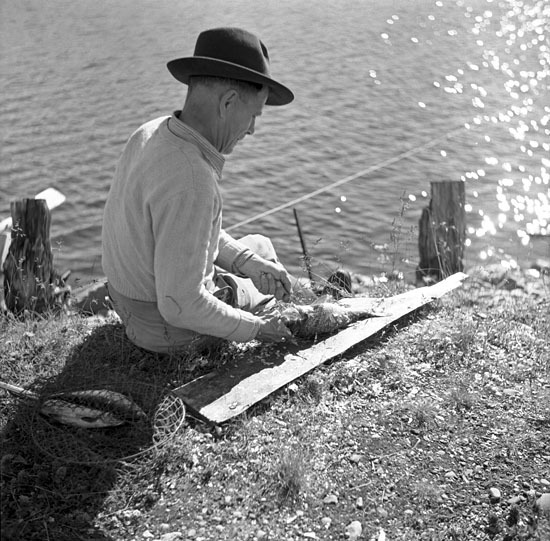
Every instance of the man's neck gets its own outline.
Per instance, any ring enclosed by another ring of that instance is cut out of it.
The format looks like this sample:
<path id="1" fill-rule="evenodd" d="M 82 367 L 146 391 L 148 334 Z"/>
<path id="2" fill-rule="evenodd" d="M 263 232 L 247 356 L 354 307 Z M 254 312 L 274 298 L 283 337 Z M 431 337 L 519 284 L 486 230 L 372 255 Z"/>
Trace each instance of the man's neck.
<path id="1" fill-rule="evenodd" d="M 206 115 L 196 114 L 195 110 L 184 106 L 183 110 L 179 114 L 179 119 L 188 126 L 196 131 L 216 148 L 216 143 L 214 135 L 215 131 L 211 127 L 211 123 L 207 121 Z"/>

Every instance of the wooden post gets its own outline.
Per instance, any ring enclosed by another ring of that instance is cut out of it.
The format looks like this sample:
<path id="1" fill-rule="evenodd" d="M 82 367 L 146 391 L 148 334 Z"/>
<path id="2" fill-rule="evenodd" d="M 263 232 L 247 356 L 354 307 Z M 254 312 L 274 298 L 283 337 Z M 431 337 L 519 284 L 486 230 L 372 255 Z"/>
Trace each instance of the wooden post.
<path id="1" fill-rule="evenodd" d="M 431 200 L 429 206 L 423 210 L 419 223 L 419 246 L 420 262 L 417 269 L 417 281 L 436 281 L 444 278 L 454 273 L 463 271 L 463 257 L 466 234 L 465 205 L 465 183 L 460 181 L 431 182 Z"/>
<path id="2" fill-rule="evenodd" d="M 55 276 L 49 233 L 51 220 L 49 208 L 43 199 L 24 199 L 11 203 L 11 213 L 13 221 L 12 239 L 8 254 L 3 266 L 4 276 L 4 292 L 7 309 L 18 315 L 26 310 L 37 313 L 42 313 L 53 307 L 55 300 Z"/>

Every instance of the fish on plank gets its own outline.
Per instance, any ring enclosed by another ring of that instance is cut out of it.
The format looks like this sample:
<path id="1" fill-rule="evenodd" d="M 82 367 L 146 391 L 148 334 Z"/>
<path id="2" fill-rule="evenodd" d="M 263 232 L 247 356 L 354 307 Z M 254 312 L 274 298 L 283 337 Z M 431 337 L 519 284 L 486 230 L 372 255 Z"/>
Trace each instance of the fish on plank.
<path id="1" fill-rule="evenodd" d="M 331 302 L 325 301 L 305 305 L 290 303 L 277 303 L 274 309 L 294 336 L 300 338 L 313 338 L 318 335 L 329 334 L 344 328 L 357 321 L 370 317 L 379 317 L 387 314 L 377 311 L 373 306 L 365 307 L 353 307 L 347 306 L 341 302 Z"/>
<path id="2" fill-rule="evenodd" d="M 79 428 L 103 428 L 120 426 L 127 423 L 143 421 L 147 420 L 147 415 L 136 403 L 120 393 L 105 389 L 86 390 L 56 393 L 45 397 L 41 397 L 30 391 L 20 387 L 6 383 L 0 381 L 0 387 L 23 399 L 36 401 L 39 405 L 39 410 L 41 414 L 60 423 Z"/>

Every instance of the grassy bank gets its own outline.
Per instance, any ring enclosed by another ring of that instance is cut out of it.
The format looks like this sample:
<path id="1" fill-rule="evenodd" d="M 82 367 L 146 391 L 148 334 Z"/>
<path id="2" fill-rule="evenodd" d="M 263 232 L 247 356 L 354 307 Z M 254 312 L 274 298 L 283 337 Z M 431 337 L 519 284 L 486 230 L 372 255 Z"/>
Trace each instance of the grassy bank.
<path id="1" fill-rule="evenodd" d="M 78 441 L 44 433 L 31 405 L 5 395 L 0 403 L 3 441 L 2 474 L 2 539 L 74 541 L 79 540 L 283 540 L 314 539 L 417 540 L 550 540 L 550 514 L 535 505 L 543 493 L 550 493 L 550 289 L 548 275 L 499 276 L 481 268 L 461 288 L 269 397 L 240 417 L 220 427 L 209 427 L 190 417 L 170 440 L 129 460 L 126 447 L 108 463 L 80 453 Z M 129 344 L 117 320 L 73 315 L 23 322 L 5 318 L 0 321 L 1 380 L 41 391 L 69 386 L 76 381 L 114 381 L 125 386 L 134 381 L 153 403 L 169 388 L 198 377 L 237 352 L 235 345 L 202 358 L 170 359 L 149 355 Z M 379 295 L 396 292 L 378 284 L 369 293 Z"/>

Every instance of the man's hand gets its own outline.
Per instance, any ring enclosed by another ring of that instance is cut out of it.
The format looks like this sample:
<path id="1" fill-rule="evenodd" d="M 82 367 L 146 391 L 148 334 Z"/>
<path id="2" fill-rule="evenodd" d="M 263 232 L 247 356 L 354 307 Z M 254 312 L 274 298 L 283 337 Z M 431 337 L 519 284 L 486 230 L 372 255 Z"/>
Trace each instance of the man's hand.
<path id="1" fill-rule="evenodd" d="M 292 339 L 292 335 L 288 328 L 284 324 L 279 316 L 274 314 L 270 314 L 259 318 L 262 320 L 259 332 L 256 337 L 259 341 L 274 342 L 283 342 Z"/>
<path id="2" fill-rule="evenodd" d="M 239 270 L 246 276 L 251 279 L 256 288 L 262 293 L 266 295 L 272 295 L 278 300 L 288 301 L 290 299 L 291 287 L 291 283 L 290 276 L 284 267 L 279 263 L 275 263 L 256 256 L 251 258 L 242 265 Z"/>

